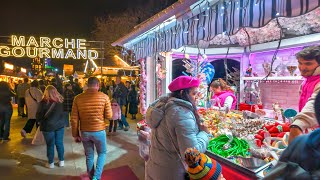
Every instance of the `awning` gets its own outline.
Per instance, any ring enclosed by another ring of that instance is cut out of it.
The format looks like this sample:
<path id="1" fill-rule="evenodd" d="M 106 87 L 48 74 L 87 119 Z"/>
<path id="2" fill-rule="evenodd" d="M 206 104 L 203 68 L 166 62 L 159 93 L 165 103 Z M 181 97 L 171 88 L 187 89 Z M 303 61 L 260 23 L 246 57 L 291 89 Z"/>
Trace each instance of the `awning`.
<path id="1" fill-rule="evenodd" d="M 320 6 L 320 0 L 242 0 L 238 0 L 234 1 L 226 1 L 223 3 L 217 3 L 205 9 L 200 13 L 188 19 L 179 22 L 171 28 L 167 30 L 160 30 L 134 44 L 126 43 L 125 47 L 134 51 L 137 59 L 152 55 L 155 53 L 169 51 L 172 49 L 177 49 L 186 45 L 197 45 L 200 40 L 211 41 L 216 35 L 225 33 L 232 35 L 244 27 L 250 27 L 257 28 L 262 27 L 269 23 L 273 19 L 280 17 L 293 17 L 305 14 Z"/>

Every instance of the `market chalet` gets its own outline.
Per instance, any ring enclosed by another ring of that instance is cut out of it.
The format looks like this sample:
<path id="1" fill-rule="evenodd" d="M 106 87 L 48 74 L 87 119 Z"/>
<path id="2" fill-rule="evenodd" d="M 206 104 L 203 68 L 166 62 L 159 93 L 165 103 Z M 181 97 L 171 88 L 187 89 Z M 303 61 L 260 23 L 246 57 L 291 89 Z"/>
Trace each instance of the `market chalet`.
<path id="1" fill-rule="evenodd" d="M 43 58 L 69 59 L 90 59 L 94 60 L 98 58 L 98 52 L 95 50 L 91 50 L 87 49 L 86 44 L 86 39 L 72 39 L 64 38 L 66 39 L 58 38 L 41 37 L 37 40 L 34 36 L 30 36 L 27 40 L 25 36 L 21 36 L 11 35 L 11 46 L 0 46 L 0 57 L 22 57 L 26 56 L 30 58 L 34 58 L 38 57 Z"/>

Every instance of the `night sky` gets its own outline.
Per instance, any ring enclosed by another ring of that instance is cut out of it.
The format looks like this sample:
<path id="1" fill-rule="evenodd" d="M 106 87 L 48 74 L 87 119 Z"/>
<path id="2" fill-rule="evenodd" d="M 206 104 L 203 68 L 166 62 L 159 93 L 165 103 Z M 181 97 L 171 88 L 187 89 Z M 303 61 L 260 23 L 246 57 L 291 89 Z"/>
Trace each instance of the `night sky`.
<path id="1" fill-rule="evenodd" d="M 39 35 L 50 36 L 56 35 L 60 36 L 64 35 L 73 36 L 80 38 L 79 36 L 89 38 L 94 27 L 94 17 L 101 16 L 108 14 L 120 12 L 134 6 L 138 6 L 142 4 L 143 0 L 8 0 L 6 1 L 2 1 L 0 7 L 0 35 L 2 36 L 14 34 Z"/>
<path id="2" fill-rule="evenodd" d="M 74 38 L 84 38 L 88 40 L 92 40 L 92 32 L 94 29 L 94 17 L 104 16 L 109 14 L 120 13 L 130 8 L 139 6 L 149 0 L 7 0 L 5 1 L 1 1 L 0 10 L 0 36 L 9 36 L 13 34 L 20 35 L 31 36 L 29 35 L 51 37 Z M 26 57 L 27 58 L 0 58 L 0 62 L 3 60 L 14 63 L 16 65 L 30 68 L 31 59 Z M 53 65 L 59 67 L 60 74 L 64 63 L 76 64 L 78 69 L 84 62 L 77 60 L 53 60 Z"/>

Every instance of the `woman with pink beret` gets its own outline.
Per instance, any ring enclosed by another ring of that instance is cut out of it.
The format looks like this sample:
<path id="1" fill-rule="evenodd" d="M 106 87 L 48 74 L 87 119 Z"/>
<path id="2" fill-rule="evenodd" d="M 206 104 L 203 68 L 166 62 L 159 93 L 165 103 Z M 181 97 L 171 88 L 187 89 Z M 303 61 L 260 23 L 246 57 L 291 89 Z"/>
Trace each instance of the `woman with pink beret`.
<path id="1" fill-rule="evenodd" d="M 197 94 L 197 90 L 200 83 L 199 79 L 188 76 L 180 76 L 172 81 L 168 87 L 171 92 L 169 96 L 159 98 L 148 108 L 146 118 L 147 124 L 152 128 L 150 154 L 149 158 L 146 164 L 145 179 L 147 180 L 156 179 L 154 180 L 163 179 L 181 180 L 185 179 L 186 171 L 183 163 L 184 159 L 184 153 L 187 148 L 194 147 L 203 153 L 206 149 L 209 139 L 208 128 L 201 124 L 200 119 L 195 104 L 195 99 Z"/>

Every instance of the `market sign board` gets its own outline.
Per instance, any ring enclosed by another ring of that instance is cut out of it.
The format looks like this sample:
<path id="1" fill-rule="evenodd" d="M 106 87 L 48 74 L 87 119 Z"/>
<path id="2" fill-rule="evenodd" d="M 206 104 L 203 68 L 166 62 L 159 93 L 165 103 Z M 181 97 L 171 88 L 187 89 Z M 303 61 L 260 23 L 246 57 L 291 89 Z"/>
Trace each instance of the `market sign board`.
<path id="1" fill-rule="evenodd" d="M 0 45 L 0 57 L 25 57 L 34 58 L 38 57 L 43 58 L 69 59 L 89 59 L 93 60 L 98 59 L 98 55 L 99 55 L 98 51 L 91 49 L 87 49 L 88 45 L 86 39 L 72 39 L 64 38 L 55 37 L 57 38 L 42 37 L 36 38 L 33 36 L 28 37 L 22 36 L 12 35 L 10 40 L 12 44 L 8 45 Z"/>
<path id="2" fill-rule="evenodd" d="M 74 71 L 73 66 L 74 65 L 64 64 L 63 69 L 65 73 L 65 75 L 72 75 L 73 73 L 73 69 Z"/>
<path id="3" fill-rule="evenodd" d="M 13 72 L 14 68 L 14 65 L 10 64 L 5 62 L 4 64 L 4 68 L 10 70 L 12 70 Z"/>
<path id="4" fill-rule="evenodd" d="M 15 68 L 13 64 L 8 63 L 4 62 L 3 65 L 4 69 L 3 67 L 3 72 L 1 73 L 8 75 L 13 75 L 14 74 L 14 70 Z"/>

